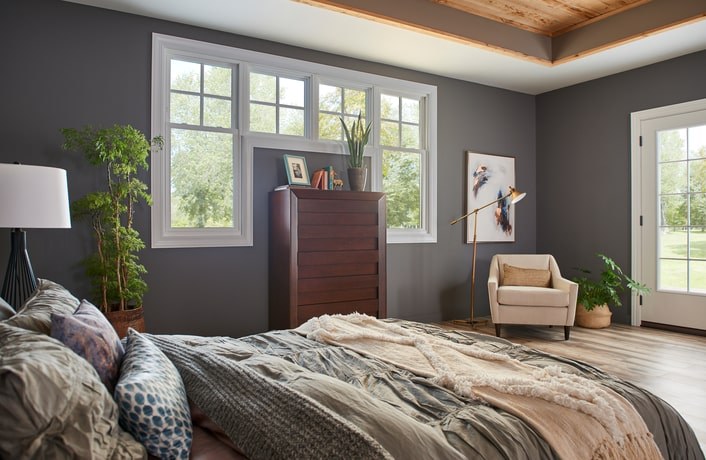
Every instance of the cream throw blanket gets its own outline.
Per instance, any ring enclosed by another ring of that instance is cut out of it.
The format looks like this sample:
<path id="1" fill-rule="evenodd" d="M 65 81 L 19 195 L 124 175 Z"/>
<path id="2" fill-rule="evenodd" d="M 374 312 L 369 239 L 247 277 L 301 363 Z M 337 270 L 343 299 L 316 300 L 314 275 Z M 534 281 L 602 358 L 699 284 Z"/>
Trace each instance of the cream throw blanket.
<path id="1" fill-rule="evenodd" d="M 377 358 L 431 379 L 436 383 L 463 396 L 484 401 L 519 417 L 535 429 L 552 447 L 561 459 L 633 459 L 638 460 L 661 459 L 661 455 L 642 419 L 629 402 L 616 393 L 592 380 L 565 372 L 559 367 L 537 368 L 504 355 L 487 351 L 473 345 L 465 345 L 408 330 L 392 323 L 383 322 L 367 315 L 352 314 L 315 317 L 297 328 L 297 332 L 319 342 L 337 345 Z"/>

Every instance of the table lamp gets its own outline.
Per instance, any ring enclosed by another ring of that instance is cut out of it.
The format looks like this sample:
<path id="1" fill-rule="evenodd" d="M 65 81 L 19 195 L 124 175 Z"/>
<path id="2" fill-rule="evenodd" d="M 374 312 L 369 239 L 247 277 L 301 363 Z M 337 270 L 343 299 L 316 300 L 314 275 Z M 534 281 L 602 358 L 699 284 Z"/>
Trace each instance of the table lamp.
<path id="1" fill-rule="evenodd" d="M 508 198 L 511 198 L 511 204 L 515 204 L 521 200 L 526 196 L 526 193 L 517 191 L 513 186 L 510 186 L 507 194 L 473 210 L 462 216 L 450 222 L 451 226 L 463 220 L 472 215 L 474 219 L 473 228 L 473 253 L 472 260 L 471 283 L 470 316 L 469 320 L 456 320 L 455 322 L 466 324 L 469 324 L 473 327 L 478 324 L 483 324 L 487 321 L 478 321 L 474 320 L 475 279 L 475 274 L 477 247 L 477 215 L 479 211 Z"/>
<path id="2" fill-rule="evenodd" d="M 16 164 L 0 164 L 0 228 L 11 228 L 11 247 L 9 260 L 0 296 L 5 299 L 16 311 L 38 286 L 28 255 L 25 228 L 71 228 L 66 170 L 57 168 Z"/>

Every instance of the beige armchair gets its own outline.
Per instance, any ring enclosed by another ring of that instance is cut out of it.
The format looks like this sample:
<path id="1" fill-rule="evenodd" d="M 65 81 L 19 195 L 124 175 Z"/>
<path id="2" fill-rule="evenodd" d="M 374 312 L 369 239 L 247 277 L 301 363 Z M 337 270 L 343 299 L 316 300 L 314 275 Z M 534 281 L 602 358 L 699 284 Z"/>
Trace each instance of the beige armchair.
<path id="1" fill-rule="evenodd" d="M 569 340 L 571 327 L 574 323 L 577 301 L 578 285 L 570 280 L 563 278 L 554 257 L 548 254 L 500 254 L 494 256 L 491 261 L 488 283 L 488 290 L 492 320 L 495 325 L 496 335 L 500 336 L 501 326 L 505 324 L 564 326 L 565 340 Z"/>

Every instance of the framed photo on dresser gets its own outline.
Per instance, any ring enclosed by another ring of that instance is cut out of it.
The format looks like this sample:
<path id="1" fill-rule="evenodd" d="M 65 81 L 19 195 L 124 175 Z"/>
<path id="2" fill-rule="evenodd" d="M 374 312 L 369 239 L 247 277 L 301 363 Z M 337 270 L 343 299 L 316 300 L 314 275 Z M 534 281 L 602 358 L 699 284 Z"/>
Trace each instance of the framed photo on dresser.
<path id="1" fill-rule="evenodd" d="M 306 160 L 304 157 L 300 156 L 285 154 L 284 157 L 285 167 L 289 185 L 309 186 L 310 182 L 308 170 L 306 164 Z"/>

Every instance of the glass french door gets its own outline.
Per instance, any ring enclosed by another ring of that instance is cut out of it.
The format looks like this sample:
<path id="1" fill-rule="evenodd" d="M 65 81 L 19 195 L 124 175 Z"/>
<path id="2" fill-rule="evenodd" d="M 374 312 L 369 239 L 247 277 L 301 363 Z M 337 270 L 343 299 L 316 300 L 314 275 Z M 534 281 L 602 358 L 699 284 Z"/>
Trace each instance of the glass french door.
<path id="1" fill-rule="evenodd" d="M 640 315 L 641 321 L 706 330 L 706 101 L 703 110 L 689 110 L 683 113 L 659 113 L 640 120 L 641 152 L 640 197 L 642 222 L 638 257 L 642 281 L 650 287 L 651 293 L 643 297 Z"/>

